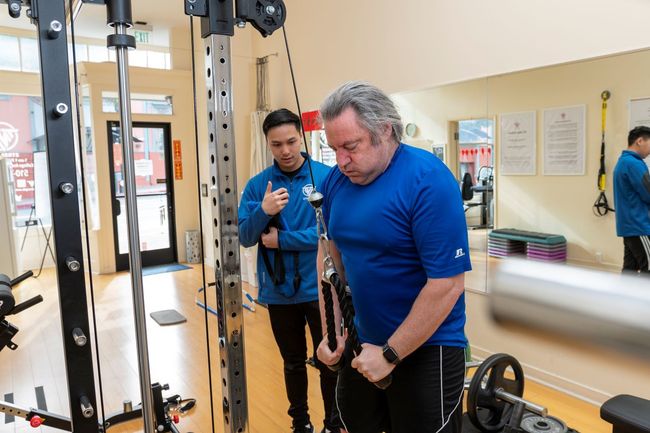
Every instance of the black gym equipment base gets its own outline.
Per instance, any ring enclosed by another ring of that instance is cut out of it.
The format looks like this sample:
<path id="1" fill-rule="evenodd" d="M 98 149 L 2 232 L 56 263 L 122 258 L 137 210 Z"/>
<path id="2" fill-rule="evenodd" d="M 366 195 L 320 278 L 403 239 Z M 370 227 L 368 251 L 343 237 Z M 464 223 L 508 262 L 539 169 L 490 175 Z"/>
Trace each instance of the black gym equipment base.
<path id="1" fill-rule="evenodd" d="M 483 433 L 483 432 L 475 427 L 470 420 L 466 412 L 463 416 L 462 432 L 465 433 Z M 568 428 L 568 433 L 579 433 L 578 431 L 571 428 Z M 479 409 L 480 413 L 481 409 Z"/>
<path id="2" fill-rule="evenodd" d="M 465 433 L 483 433 L 474 426 L 470 420 L 466 412 L 463 415 L 462 432 Z"/>

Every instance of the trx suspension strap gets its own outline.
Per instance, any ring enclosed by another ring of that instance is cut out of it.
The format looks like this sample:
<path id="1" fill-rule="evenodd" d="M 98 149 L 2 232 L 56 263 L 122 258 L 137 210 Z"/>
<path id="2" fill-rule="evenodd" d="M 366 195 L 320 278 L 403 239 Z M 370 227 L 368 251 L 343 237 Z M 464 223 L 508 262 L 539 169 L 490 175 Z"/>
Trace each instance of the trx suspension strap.
<path id="1" fill-rule="evenodd" d="M 307 159 L 313 190 L 308 199 L 310 205 L 315 209 L 316 215 L 319 244 L 324 255 L 323 262 L 323 273 L 321 277 L 321 288 L 324 301 L 328 342 L 329 349 L 333 351 L 337 348 L 336 337 L 336 327 L 332 294 L 331 289 L 334 288 L 338 299 L 345 327 L 348 333 L 348 340 L 356 356 L 360 355 L 362 348 L 354 323 L 354 312 L 351 299 L 347 294 L 346 288 L 335 267 L 334 261 L 330 254 L 329 245 L 329 239 L 322 211 L 323 195 L 317 191 L 309 156 Z M 282 27 L 289 65 L 299 116 L 302 117 L 290 52 L 284 24 Z M 372 384 L 381 389 L 386 389 L 392 382 L 392 374 Z M 304 127 L 301 121 L 301 130 L 306 151 L 309 154 Z M 342 364 L 342 359 L 337 365 L 329 367 L 334 370 L 339 370 Z"/>
<path id="2" fill-rule="evenodd" d="M 599 195 L 593 206 L 594 214 L 597 216 L 605 216 L 610 211 L 614 212 L 615 210 L 609 206 L 607 198 L 605 194 L 606 184 L 605 150 L 606 110 L 607 112 L 607 100 L 610 98 L 611 94 L 607 89 L 601 93 L 602 107 L 602 132 L 601 141 L 600 164 L 597 180 L 597 186 L 599 190 Z"/>

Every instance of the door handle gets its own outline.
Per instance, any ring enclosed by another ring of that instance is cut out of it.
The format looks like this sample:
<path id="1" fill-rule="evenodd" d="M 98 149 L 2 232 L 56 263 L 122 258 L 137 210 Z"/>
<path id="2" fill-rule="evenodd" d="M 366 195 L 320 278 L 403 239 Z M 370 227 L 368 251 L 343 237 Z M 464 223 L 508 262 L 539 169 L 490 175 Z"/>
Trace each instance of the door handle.
<path id="1" fill-rule="evenodd" d="M 118 199 L 114 199 L 113 210 L 114 208 L 114 214 L 117 216 L 121 215 L 121 204 L 119 200 Z"/>

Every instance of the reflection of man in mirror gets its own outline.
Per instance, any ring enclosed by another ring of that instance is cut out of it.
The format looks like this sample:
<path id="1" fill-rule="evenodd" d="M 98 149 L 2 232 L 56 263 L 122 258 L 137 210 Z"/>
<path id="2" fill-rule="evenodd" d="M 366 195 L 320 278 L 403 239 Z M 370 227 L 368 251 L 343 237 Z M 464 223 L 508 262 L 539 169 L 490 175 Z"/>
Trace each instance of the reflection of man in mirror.
<path id="1" fill-rule="evenodd" d="M 465 368 L 465 335 L 464 272 L 471 270 L 466 226 L 460 191 L 453 175 L 440 159 L 429 152 L 401 143 L 403 128 L 401 119 L 392 100 L 378 88 L 362 82 L 350 82 L 335 90 L 320 107 L 328 142 L 336 154 L 337 163 L 322 185 L 324 218 L 331 237 L 330 252 L 338 270 L 349 285 L 356 314 L 355 325 L 363 350 L 355 358 L 349 344 L 344 348 L 343 338 L 339 338 L 336 351 L 331 351 L 325 338 L 318 348 L 318 357 L 328 365 L 335 365 L 344 353 L 337 389 L 337 402 L 343 425 L 349 432 L 380 433 L 461 432 L 462 402 Z M 383 390 L 372 385 L 392 373 L 392 384 Z"/>
<path id="2" fill-rule="evenodd" d="M 614 194 L 616 213 L 616 221 L 617 235 L 624 239 L 624 255 L 623 272 L 643 273 L 650 276 L 650 173 L 648 167 L 644 161 L 650 154 L 650 127 L 640 126 L 630 130 L 628 137 L 628 149 L 623 151 L 614 170 Z"/>

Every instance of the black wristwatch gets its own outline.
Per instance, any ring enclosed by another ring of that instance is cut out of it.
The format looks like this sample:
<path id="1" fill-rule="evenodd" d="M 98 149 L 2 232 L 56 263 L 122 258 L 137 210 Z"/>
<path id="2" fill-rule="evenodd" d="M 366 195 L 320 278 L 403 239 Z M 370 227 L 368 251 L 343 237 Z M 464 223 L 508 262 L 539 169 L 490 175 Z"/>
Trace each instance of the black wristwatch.
<path id="1" fill-rule="evenodd" d="M 387 343 L 383 346 L 382 351 L 383 355 L 386 360 L 390 363 L 396 365 L 398 365 L 401 361 L 396 351 Z"/>

